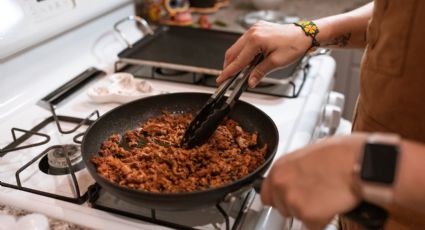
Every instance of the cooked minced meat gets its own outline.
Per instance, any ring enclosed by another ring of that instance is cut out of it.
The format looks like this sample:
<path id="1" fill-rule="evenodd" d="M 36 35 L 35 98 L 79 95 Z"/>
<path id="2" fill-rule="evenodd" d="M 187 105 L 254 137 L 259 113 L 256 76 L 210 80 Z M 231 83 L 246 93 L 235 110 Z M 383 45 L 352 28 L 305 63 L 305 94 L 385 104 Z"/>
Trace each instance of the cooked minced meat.
<path id="1" fill-rule="evenodd" d="M 100 175 L 112 182 L 126 187 L 143 191 L 176 193 L 203 190 L 223 185 L 243 177 L 253 171 L 258 167 L 263 164 L 267 150 L 267 144 L 261 147 L 257 145 L 257 133 L 249 133 L 243 130 L 239 124 L 231 119 L 225 119 L 212 136 L 205 144 L 189 149 L 181 148 L 179 144 L 187 127 L 192 119 L 192 114 L 171 114 L 164 112 L 162 116 L 152 118 L 135 130 L 127 131 L 122 137 L 118 134 L 113 135 L 103 142 L 97 156 L 93 156 L 91 160 L 96 167 Z"/>

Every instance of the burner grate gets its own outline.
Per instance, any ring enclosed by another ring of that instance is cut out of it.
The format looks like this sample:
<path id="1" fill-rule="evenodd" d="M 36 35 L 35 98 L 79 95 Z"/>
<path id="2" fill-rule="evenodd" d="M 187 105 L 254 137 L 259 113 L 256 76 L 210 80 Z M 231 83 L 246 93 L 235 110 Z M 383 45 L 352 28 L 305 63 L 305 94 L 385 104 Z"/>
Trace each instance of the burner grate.
<path id="1" fill-rule="evenodd" d="M 157 210 L 153 209 L 143 208 L 138 209 L 140 210 L 126 210 L 129 204 L 126 203 L 122 204 L 118 204 L 105 198 L 108 202 L 102 201 L 102 197 L 111 196 L 103 191 L 101 185 L 95 184 L 89 187 L 88 194 L 88 201 L 93 208 L 128 217 L 151 223 L 159 225 L 176 229 L 189 230 L 197 230 L 198 228 L 163 219 L 158 217 Z M 255 195 L 255 191 L 252 190 L 242 197 L 241 196 L 242 201 L 235 216 L 233 223 L 231 224 L 230 218 L 231 218 L 229 213 L 225 211 L 220 203 L 215 204 L 215 209 L 221 214 L 222 219 L 225 223 L 225 230 L 235 230 L 239 228 L 243 217 L 250 202 Z M 149 212 L 145 212 L 145 214 L 140 214 L 143 213 L 141 209 L 149 210 Z"/>
<path id="2" fill-rule="evenodd" d="M 73 123 L 77 123 L 76 124 L 73 129 L 65 130 L 63 129 L 60 123 L 61 120 L 57 114 L 56 114 L 54 105 L 52 104 L 50 104 L 50 109 L 53 116 L 52 116 L 54 120 L 56 125 L 59 132 L 63 134 L 69 134 L 74 132 L 80 128 L 82 126 L 86 124 L 90 124 L 93 122 L 89 119 L 95 116 L 97 120 L 100 116 L 98 110 L 96 110 L 89 114 L 86 118 L 82 119 L 78 118 L 76 121 L 74 118 Z"/>
<path id="3" fill-rule="evenodd" d="M 40 195 L 73 203 L 82 204 L 88 199 L 87 191 L 83 194 L 80 193 L 80 187 L 76 177 L 74 168 L 64 145 L 53 145 L 44 150 L 18 169 L 15 173 L 16 184 L 13 184 L 0 181 L 0 186 L 7 187 Z M 64 154 L 66 161 L 66 165 L 70 175 L 71 175 L 73 187 L 76 194 L 74 197 L 65 196 L 35 189 L 23 186 L 21 180 L 20 176 L 23 171 L 36 162 L 50 151 L 54 150 L 59 148 Z M 7 154 L 11 154 L 15 151 L 26 149 L 47 144 L 50 140 L 50 136 L 39 132 L 42 128 L 46 127 L 49 123 L 54 122 L 58 128 L 59 132 L 67 134 L 74 132 L 83 125 L 89 125 L 95 121 L 89 119 L 95 115 L 100 116 L 97 110 L 84 119 L 72 117 L 55 115 L 56 114 L 52 105 L 52 116 L 46 119 L 34 127 L 30 130 L 25 130 L 17 128 L 12 128 L 13 142 L 8 145 L 4 148 L 0 150 L 0 157 L 3 157 Z M 33 136 L 40 136 L 45 138 L 45 140 L 32 144 L 21 146 L 20 145 Z M 77 124 L 73 129 L 65 131 L 61 128 L 60 122 L 67 122 Z M 80 133 L 73 138 L 74 142 L 79 143 L 78 138 L 83 135 Z M 18 138 L 17 136 L 17 131 L 24 134 Z"/>
<path id="4" fill-rule="evenodd" d="M 276 70 L 268 75 L 254 88 L 249 88 L 245 91 L 253 93 L 289 98 L 297 98 L 299 95 L 303 87 L 310 69 L 309 59 L 312 57 L 308 55 L 289 66 L 283 69 Z M 131 64 L 118 60 L 115 64 L 115 72 L 121 71 L 133 74 L 137 78 L 151 79 L 164 81 L 168 81 L 201 86 L 214 87 L 218 87 L 215 80 L 217 76 L 199 73 L 160 68 L 152 66 Z"/>
<path id="5" fill-rule="evenodd" d="M 45 134 L 34 131 L 30 131 L 17 128 L 12 128 L 11 131 L 13 139 L 13 142 L 7 146 L 3 149 L 0 149 L 0 157 L 2 157 L 8 153 L 8 152 L 20 150 L 33 147 L 39 146 L 48 143 L 50 140 L 50 136 L 49 136 Z M 40 136 L 45 138 L 46 139 L 37 143 L 21 146 L 17 146 L 33 135 L 36 136 Z M 17 138 L 17 132 L 20 132 L 25 133 L 19 138 Z M 40 129 L 36 129 L 34 130 L 38 130 Z"/>

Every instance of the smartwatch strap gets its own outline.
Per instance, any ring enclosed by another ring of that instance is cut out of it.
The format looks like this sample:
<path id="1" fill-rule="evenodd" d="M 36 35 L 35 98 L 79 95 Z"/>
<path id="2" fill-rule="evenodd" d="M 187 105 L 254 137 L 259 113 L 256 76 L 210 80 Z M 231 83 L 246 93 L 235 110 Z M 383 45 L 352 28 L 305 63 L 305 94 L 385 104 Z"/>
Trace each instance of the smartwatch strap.
<path id="1" fill-rule="evenodd" d="M 388 212 L 384 209 L 368 202 L 364 201 L 363 200 L 356 208 L 345 214 L 343 215 L 361 225 L 366 229 L 370 229 L 375 230 L 383 229 L 386 221 L 388 217 Z"/>

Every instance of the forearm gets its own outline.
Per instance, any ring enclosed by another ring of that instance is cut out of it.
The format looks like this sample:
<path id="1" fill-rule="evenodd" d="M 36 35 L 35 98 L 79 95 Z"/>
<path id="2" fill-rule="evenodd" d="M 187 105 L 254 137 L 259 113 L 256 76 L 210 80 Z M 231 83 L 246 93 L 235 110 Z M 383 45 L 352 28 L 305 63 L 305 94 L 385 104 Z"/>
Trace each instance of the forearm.
<path id="1" fill-rule="evenodd" d="M 318 40 L 322 47 L 343 48 L 361 48 L 365 47 L 366 43 L 366 32 L 368 23 L 372 15 L 374 4 L 372 1 L 371 3 L 352 11 L 345 13 L 320 19 L 314 21 L 317 25 L 319 27 L 320 31 L 316 38 Z"/>
<path id="2" fill-rule="evenodd" d="M 373 2 L 360 8 L 350 12 L 314 21 L 319 28 L 320 32 L 315 34 L 316 30 L 311 28 L 307 29 L 301 29 L 294 25 L 286 24 L 269 23 L 264 21 L 257 23 L 247 31 L 226 51 L 222 74 L 215 80 L 220 84 L 225 80 L 237 73 L 250 63 L 258 52 L 262 52 L 265 56 L 264 60 L 255 67 L 250 76 L 248 82 L 250 87 L 255 87 L 266 74 L 278 68 L 286 66 L 302 57 L 305 53 L 312 45 L 312 39 L 308 33 L 314 32 L 316 40 L 323 46 L 332 47 L 364 47 L 366 43 L 365 35 L 368 22 L 371 17 L 373 8 Z"/>

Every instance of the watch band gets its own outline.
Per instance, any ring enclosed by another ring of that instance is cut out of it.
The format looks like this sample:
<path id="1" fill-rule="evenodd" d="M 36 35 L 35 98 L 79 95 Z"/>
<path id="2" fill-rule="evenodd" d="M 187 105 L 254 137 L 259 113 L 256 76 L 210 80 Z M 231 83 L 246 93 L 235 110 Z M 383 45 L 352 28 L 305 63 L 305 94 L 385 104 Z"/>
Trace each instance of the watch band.
<path id="1" fill-rule="evenodd" d="M 344 216 L 363 226 L 365 229 L 374 230 L 380 230 L 384 229 L 384 226 L 388 217 L 388 212 L 384 209 L 373 204 L 363 201 L 357 206 L 357 207 L 350 211 L 344 214 Z"/>
<path id="2" fill-rule="evenodd" d="M 378 133 L 374 133 L 368 137 L 367 142 L 366 140 L 364 151 L 354 168 L 355 180 L 358 180 L 360 192 L 363 194 L 363 200 L 356 208 L 345 214 L 345 216 L 360 224 L 367 229 L 383 229 L 388 217 L 388 213 L 389 212 L 375 204 L 384 204 L 392 202 L 393 196 L 392 184 L 393 180 L 383 180 L 383 183 L 372 181 L 362 180 L 362 175 L 361 175 L 363 163 L 367 149 L 367 146 L 373 145 L 380 146 L 398 146 L 400 141 L 400 137 L 394 134 Z M 398 156 L 398 150 L 396 154 Z"/>
<path id="3" fill-rule="evenodd" d="M 300 27 L 305 34 L 307 36 L 312 38 L 312 41 L 310 46 L 307 52 L 312 52 L 316 50 L 318 46 L 319 47 L 320 47 L 320 43 L 318 42 L 316 38 L 318 34 L 320 31 L 317 25 L 312 21 L 301 21 L 293 23 L 296 26 Z"/>
<path id="4" fill-rule="evenodd" d="M 362 192 L 364 199 L 364 200 L 374 202 L 374 203 L 385 204 L 391 203 L 393 200 L 393 194 L 392 187 L 380 185 L 374 184 L 376 183 L 366 182 L 362 182 Z"/>
<path id="5" fill-rule="evenodd" d="M 395 145 L 399 145 L 401 139 L 399 135 L 398 134 L 388 133 L 372 133 L 368 138 L 368 143 L 375 143 L 386 144 Z"/>

